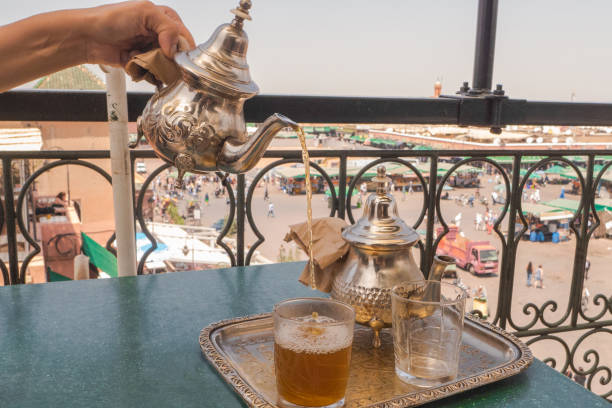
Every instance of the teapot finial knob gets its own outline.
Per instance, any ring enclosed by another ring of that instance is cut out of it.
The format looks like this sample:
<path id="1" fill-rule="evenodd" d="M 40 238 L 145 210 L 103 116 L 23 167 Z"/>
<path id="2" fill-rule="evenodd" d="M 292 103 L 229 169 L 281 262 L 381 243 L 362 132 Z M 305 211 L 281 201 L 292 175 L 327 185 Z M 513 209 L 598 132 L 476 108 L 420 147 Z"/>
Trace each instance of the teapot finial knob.
<path id="1" fill-rule="evenodd" d="M 243 20 L 252 20 L 252 19 L 249 13 L 249 9 L 253 6 L 251 0 L 240 0 L 239 7 L 230 11 L 236 16 L 232 23 L 232 25 L 238 28 L 242 28 Z"/>
<path id="2" fill-rule="evenodd" d="M 377 188 L 376 190 L 377 194 L 386 194 L 387 190 L 387 187 L 392 180 L 386 176 L 386 167 L 383 165 L 379 165 L 377 168 L 377 176 L 371 180 L 377 183 Z"/>

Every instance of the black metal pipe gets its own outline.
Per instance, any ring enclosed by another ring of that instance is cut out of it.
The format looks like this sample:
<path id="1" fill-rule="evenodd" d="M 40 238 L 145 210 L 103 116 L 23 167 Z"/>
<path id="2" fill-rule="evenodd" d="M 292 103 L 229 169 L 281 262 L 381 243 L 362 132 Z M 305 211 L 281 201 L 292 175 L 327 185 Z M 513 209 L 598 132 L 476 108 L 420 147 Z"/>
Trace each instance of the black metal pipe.
<path id="1" fill-rule="evenodd" d="M 609 150 L 567 148 L 567 149 L 540 150 L 526 149 L 516 149 L 508 150 L 500 149 L 470 150 L 466 149 L 462 150 L 456 149 L 423 151 L 409 150 L 377 150 L 373 149 L 339 150 L 314 150 L 309 152 L 310 157 L 314 158 L 329 157 L 339 158 L 343 156 L 348 157 L 373 157 L 378 158 L 385 157 L 389 158 L 404 157 L 462 157 L 513 156 L 517 154 L 526 156 L 541 155 L 551 157 L 596 155 L 597 156 L 609 155 Z M 0 158 L 21 159 L 62 159 L 67 160 L 90 159 L 101 159 L 110 158 L 110 152 L 106 150 L 85 150 L 81 151 L 0 151 Z M 302 159 L 302 154 L 296 144 L 296 149 L 290 150 L 271 150 L 264 152 L 263 158 L 283 158 Z M 135 158 L 157 158 L 153 150 L 135 150 L 133 153 Z"/>
<path id="2" fill-rule="evenodd" d="M 245 117 L 248 122 L 261 122 L 272 113 L 280 112 L 299 122 L 308 123 L 348 123 L 447 124 L 492 127 L 490 101 L 483 98 L 376 98 L 263 95 L 254 97 L 245 104 Z M 0 94 L 0 121 L 64 121 L 107 122 L 105 92 L 67 91 L 14 91 Z M 501 124 L 591 126 L 612 126 L 612 103 L 543 102 L 507 99 L 502 101 L 500 120 Z M 145 93 L 128 93 L 129 121 L 136 121 L 151 94 Z"/>
<path id="3" fill-rule="evenodd" d="M 472 88 L 477 91 L 490 91 L 492 86 L 492 79 L 494 60 L 498 0 L 479 0 L 478 9 L 477 27 Z"/>
<path id="4" fill-rule="evenodd" d="M 5 216 L 9 264 L 9 270 L 10 284 L 24 283 L 19 281 L 18 254 L 16 236 L 16 220 L 13 185 L 12 174 L 12 162 L 10 158 L 3 158 L 2 160 L 3 170 L 3 180 L 5 200 Z"/>

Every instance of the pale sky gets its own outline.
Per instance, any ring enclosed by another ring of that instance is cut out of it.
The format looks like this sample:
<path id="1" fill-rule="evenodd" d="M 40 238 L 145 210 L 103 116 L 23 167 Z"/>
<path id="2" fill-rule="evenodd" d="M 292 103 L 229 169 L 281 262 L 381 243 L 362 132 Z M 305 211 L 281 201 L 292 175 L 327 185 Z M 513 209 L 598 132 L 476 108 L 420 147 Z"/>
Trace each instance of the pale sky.
<path id="1" fill-rule="evenodd" d="M 251 41 L 248 56 L 252 76 L 264 94 L 334 95 L 412 97 L 432 96 L 435 79 L 441 79 L 444 93 L 454 93 L 463 81 L 472 79 L 477 0 L 253 0 L 252 20 L 244 25 Z M 532 99 L 569 101 L 573 91 L 576 101 L 612 102 L 612 23 L 612 0 L 500 0 L 493 84 L 501 82 L 511 97 Z M 198 44 L 205 42 L 218 24 L 232 21 L 230 11 L 239 0 L 168 0 L 163 3 L 178 11 Z M 0 24 L 5 24 L 32 14 L 58 9 L 99 5 L 101 1 L 83 0 L 19 0 L 2 9 Z M 131 83 L 128 89 L 137 90 L 147 89 Z"/>

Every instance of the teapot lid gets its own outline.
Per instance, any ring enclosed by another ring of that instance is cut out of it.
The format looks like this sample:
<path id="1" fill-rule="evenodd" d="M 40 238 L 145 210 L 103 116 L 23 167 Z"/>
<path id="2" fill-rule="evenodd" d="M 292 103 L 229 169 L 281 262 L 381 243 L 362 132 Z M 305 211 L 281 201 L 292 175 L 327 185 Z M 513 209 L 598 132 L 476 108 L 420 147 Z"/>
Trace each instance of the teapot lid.
<path id="1" fill-rule="evenodd" d="M 248 10 L 252 7 L 251 0 L 240 0 L 239 7 L 230 11 L 236 16 L 230 24 L 224 24 L 218 27 L 207 42 L 199 45 L 193 50 L 176 53 L 175 61 L 181 69 L 184 80 L 194 89 L 205 91 L 214 90 L 225 95 L 233 96 L 239 98 L 250 98 L 259 92 L 258 86 L 252 81 L 248 65 L 246 61 L 246 54 L 248 46 L 248 37 L 242 28 L 244 19 L 251 20 Z"/>
<path id="2" fill-rule="evenodd" d="M 343 238 L 348 242 L 363 247 L 380 250 L 393 250 L 400 246 L 412 245 L 420 239 L 419 234 L 399 217 L 395 200 L 392 195 L 386 192 L 391 179 L 386 176 L 386 169 L 383 165 L 377 167 L 377 176 L 372 180 L 377 183 L 377 188 L 375 193 L 370 194 L 365 204 L 362 217 L 353 225 L 345 229 L 342 233 Z"/>

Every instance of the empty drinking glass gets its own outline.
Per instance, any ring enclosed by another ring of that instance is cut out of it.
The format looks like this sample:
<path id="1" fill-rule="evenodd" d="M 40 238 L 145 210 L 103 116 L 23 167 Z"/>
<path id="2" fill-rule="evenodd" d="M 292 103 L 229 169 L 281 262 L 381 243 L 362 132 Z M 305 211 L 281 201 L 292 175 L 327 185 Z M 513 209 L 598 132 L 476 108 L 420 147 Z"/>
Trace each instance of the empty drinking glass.
<path id="1" fill-rule="evenodd" d="M 395 362 L 395 370 L 400 379 L 410 384 L 422 387 L 430 387 L 440 385 L 453 379 L 457 376 L 459 355 L 463 326 L 466 292 L 457 286 L 443 282 L 422 280 L 402 283 L 392 288 L 392 310 Z"/>

